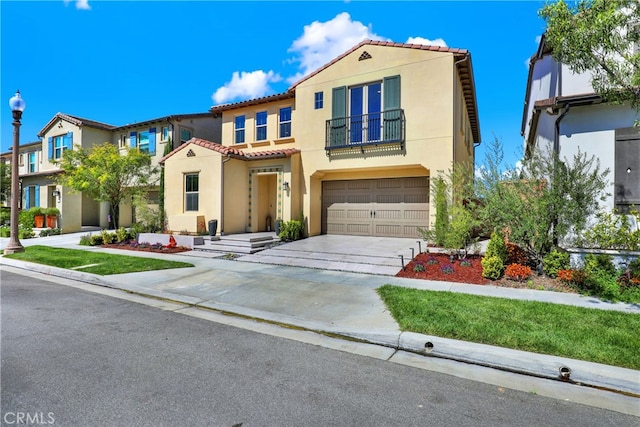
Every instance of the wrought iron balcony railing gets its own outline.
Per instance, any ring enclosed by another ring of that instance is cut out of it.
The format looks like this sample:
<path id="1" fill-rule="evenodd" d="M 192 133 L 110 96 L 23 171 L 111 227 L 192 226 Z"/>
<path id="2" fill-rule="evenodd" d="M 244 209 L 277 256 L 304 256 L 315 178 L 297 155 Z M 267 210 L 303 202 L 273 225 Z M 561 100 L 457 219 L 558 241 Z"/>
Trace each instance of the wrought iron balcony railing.
<path id="1" fill-rule="evenodd" d="M 328 152 L 333 149 L 353 147 L 363 147 L 373 145 L 396 143 L 403 144 L 405 139 L 405 121 L 404 110 L 400 109 L 395 109 L 380 112 L 327 120 L 326 125 L 326 141 L 325 148 Z"/>

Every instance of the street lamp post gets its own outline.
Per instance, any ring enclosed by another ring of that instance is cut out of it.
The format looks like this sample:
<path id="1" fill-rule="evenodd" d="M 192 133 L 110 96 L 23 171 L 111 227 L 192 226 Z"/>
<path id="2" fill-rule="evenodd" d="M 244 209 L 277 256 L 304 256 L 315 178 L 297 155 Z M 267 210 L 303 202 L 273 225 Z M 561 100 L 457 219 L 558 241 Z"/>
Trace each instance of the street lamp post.
<path id="1" fill-rule="evenodd" d="M 11 254 L 25 251 L 19 240 L 18 213 L 19 185 L 19 173 L 18 169 L 19 155 L 19 134 L 20 130 L 22 113 L 26 106 L 25 102 L 22 98 L 19 91 L 8 101 L 13 114 L 13 127 L 14 125 L 11 167 L 11 189 L 10 222 L 10 239 L 4 251 L 4 254 Z"/>

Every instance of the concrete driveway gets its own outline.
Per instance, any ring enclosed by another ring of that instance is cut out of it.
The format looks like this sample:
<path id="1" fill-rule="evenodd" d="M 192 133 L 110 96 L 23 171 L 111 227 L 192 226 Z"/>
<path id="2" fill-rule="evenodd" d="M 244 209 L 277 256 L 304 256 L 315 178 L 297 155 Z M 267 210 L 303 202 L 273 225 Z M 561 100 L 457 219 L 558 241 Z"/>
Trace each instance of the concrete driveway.
<path id="1" fill-rule="evenodd" d="M 402 267 L 402 263 L 407 264 L 420 249 L 425 250 L 425 242 L 419 239 L 339 235 L 320 235 L 292 242 L 283 243 L 277 246 L 253 254 L 241 256 L 236 260 L 240 261 L 292 266 L 351 272 L 387 275 L 394 276 Z"/>

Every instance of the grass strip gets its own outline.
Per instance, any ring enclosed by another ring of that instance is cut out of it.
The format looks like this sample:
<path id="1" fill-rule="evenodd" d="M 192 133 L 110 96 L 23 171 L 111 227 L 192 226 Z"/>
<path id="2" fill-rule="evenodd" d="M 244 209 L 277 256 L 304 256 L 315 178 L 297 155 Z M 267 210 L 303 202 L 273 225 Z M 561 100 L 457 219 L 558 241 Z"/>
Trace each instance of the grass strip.
<path id="1" fill-rule="evenodd" d="M 427 291 L 388 285 L 376 289 L 402 330 L 424 334 L 544 354 L 553 355 L 633 369 L 640 370 L 640 314 L 570 306 L 549 303 L 470 295 L 445 291 Z"/>
<path id="2" fill-rule="evenodd" d="M 47 265 L 61 268 L 70 269 L 87 266 L 78 270 L 84 272 L 100 275 L 108 275 L 189 267 L 194 267 L 190 263 L 151 258 L 112 254 L 94 251 L 59 248 L 37 245 L 25 247 L 24 252 L 4 256 L 8 258 Z"/>

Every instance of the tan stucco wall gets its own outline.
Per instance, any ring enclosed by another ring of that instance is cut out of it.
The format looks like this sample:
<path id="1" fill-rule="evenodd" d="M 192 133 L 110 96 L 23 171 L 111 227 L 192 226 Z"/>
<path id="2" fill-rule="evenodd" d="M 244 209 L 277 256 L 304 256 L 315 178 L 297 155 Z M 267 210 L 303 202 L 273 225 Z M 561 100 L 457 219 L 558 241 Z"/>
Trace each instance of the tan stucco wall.
<path id="1" fill-rule="evenodd" d="M 296 145 L 302 149 L 302 168 L 306 177 L 305 185 L 311 191 L 304 195 L 303 209 L 310 214 L 309 233 L 315 235 L 321 233 L 321 181 L 329 179 L 355 179 L 410 176 L 428 176 L 435 171 L 450 169 L 454 154 L 454 102 L 458 93 L 455 82 L 454 59 L 452 54 L 412 49 L 365 45 L 316 75 L 301 83 L 296 89 Z M 332 89 L 341 86 L 350 86 L 378 81 L 394 75 L 401 75 L 401 108 L 405 111 L 406 127 L 406 139 L 404 152 L 355 153 L 351 156 L 331 158 L 325 155 L 325 134 L 326 120 L 331 119 Z M 316 111 L 313 107 L 315 92 L 323 92 L 324 108 Z M 373 58 L 361 61 L 357 60 L 365 50 Z M 435 209 L 429 209 L 434 219 Z"/>

